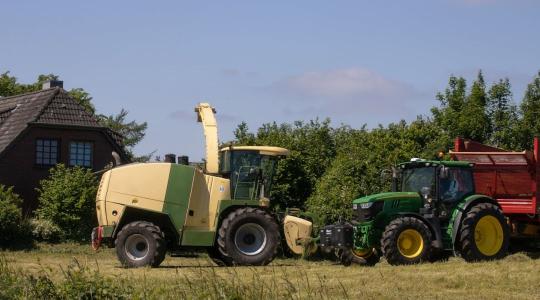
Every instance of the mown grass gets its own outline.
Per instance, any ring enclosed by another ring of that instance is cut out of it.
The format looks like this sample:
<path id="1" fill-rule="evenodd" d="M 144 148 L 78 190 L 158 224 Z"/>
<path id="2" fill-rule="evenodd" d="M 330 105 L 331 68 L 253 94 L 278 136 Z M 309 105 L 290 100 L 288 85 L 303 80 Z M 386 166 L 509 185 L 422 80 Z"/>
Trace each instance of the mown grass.
<path id="1" fill-rule="evenodd" d="M 63 244 L 53 246 L 41 245 L 34 251 L 0 252 L 0 298 L 43 299 L 70 299 L 74 298 L 93 299 L 271 299 L 279 298 L 294 299 L 407 299 L 415 298 L 442 299 L 452 298 L 497 299 L 540 299 L 540 259 L 534 259 L 523 253 L 514 254 L 500 261 L 469 264 L 455 257 L 446 262 L 408 266 L 393 267 L 383 262 L 374 267 L 351 266 L 344 267 L 331 261 L 309 261 L 290 259 L 277 259 L 267 267 L 216 267 L 203 255 L 196 258 L 167 258 L 160 268 L 125 269 L 120 266 L 112 250 L 106 249 L 96 253 L 85 246 Z"/>

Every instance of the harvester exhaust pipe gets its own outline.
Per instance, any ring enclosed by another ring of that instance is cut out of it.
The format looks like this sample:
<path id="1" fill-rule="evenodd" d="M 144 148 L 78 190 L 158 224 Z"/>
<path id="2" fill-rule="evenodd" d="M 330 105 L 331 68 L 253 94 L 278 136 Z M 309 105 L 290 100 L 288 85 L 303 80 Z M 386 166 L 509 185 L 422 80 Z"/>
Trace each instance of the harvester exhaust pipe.
<path id="1" fill-rule="evenodd" d="M 200 103 L 195 107 L 195 111 L 197 114 L 197 121 L 202 123 L 203 128 L 206 142 L 206 173 L 211 174 L 218 174 L 218 142 L 217 123 L 215 117 L 216 110 L 208 103 Z"/>

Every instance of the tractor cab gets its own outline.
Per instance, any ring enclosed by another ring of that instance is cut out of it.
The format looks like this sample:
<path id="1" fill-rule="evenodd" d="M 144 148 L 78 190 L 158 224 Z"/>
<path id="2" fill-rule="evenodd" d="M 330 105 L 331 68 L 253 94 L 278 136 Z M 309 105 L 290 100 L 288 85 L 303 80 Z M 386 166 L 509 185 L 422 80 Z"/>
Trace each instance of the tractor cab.
<path id="1" fill-rule="evenodd" d="M 475 193 L 473 176 L 472 175 L 472 164 L 466 162 L 413 160 L 413 161 L 400 164 L 394 174 L 394 191 L 409 192 L 419 192 L 428 205 L 434 202 L 439 203 L 445 206 L 452 206 L 465 197 Z"/>
<path id="2" fill-rule="evenodd" d="M 250 200 L 257 200 L 263 198 L 269 198 L 273 177 L 278 159 L 285 156 L 290 152 L 286 149 L 277 147 L 261 146 L 230 146 L 220 150 L 219 165 L 219 174 L 225 178 L 230 179 L 230 187 L 232 199 Z"/>

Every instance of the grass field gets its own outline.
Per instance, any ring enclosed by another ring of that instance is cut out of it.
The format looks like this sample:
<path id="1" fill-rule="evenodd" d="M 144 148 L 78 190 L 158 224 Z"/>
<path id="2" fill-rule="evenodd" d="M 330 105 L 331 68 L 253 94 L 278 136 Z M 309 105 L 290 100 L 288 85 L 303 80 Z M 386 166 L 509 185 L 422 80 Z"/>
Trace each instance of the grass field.
<path id="1" fill-rule="evenodd" d="M 267 299 L 276 298 L 299 299 L 393 299 L 427 298 L 431 299 L 450 298 L 485 299 L 540 299 L 540 259 L 521 253 L 514 254 L 500 261 L 469 264 L 458 258 L 453 258 L 446 262 L 408 266 L 393 267 L 383 262 L 374 267 L 351 266 L 344 267 L 331 261 L 308 261 L 292 259 L 277 259 L 267 267 L 216 267 L 203 253 L 199 257 L 167 258 L 160 268 L 125 269 L 121 268 L 112 249 L 105 249 L 95 253 L 86 246 L 63 244 L 54 246 L 42 245 L 31 251 L 0 252 L 0 298 L 93 298 L 180 299 L 184 298 L 205 299 Z"/>

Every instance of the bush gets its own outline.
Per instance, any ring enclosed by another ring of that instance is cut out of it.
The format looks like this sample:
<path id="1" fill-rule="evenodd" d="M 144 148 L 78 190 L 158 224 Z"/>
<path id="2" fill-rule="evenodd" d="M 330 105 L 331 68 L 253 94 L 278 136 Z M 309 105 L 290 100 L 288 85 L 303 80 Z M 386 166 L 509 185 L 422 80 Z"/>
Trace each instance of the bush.
<path id="1" fill-rule="evenodd" d="M 28 229 L 27 223 L 23 220 L 21 208 L 22 200 L 19 195 L 13 192 L 13 187 L 6 187 L 0 184 L 0 247 L 11 247 L 20 245 L 27 241 L 28 233 L 27 229 Z"/>
<path id="2" fill-rule="evenodd" d="M 43 219 L 30 219 L 30 225 L 33 238 L 38 241 L 43 241 L 52 243 L 61 241 L 64 237 L 63 232 L 59 226 L 49 220 Z"/>
<path id="3" fill-rule="evenodd" d="M 89 169 L 85 169 L 80 167 L 68 168 L 60 164 L 50 170 L 50 176 L 40 182 L 39 195 L 39 206 L 37 212 L 38 219 L 50 221 L 61 229 L 66 239 L 81 241 L 88 239 L 91 231 L 97 222 L 95 212 L 95 199 L 97 190 L 98 182 L 96 178 Z"/>

